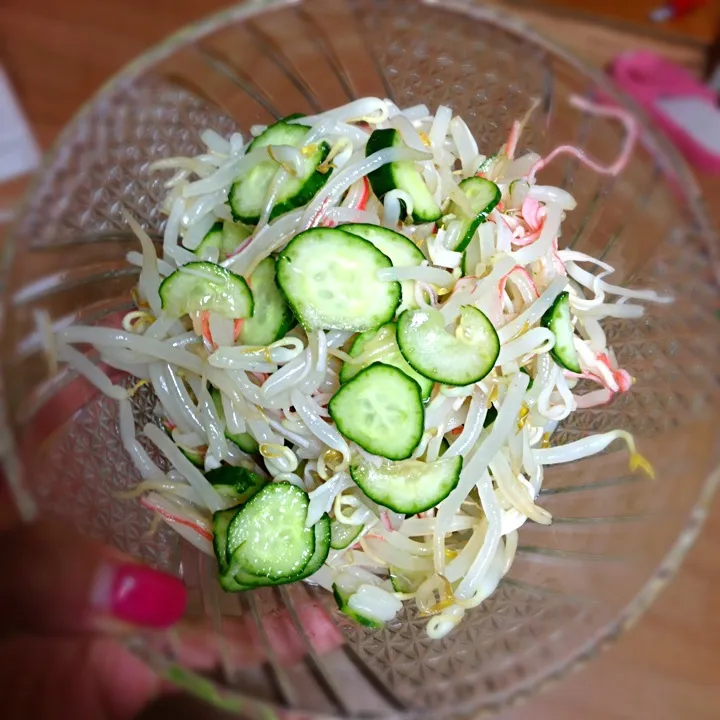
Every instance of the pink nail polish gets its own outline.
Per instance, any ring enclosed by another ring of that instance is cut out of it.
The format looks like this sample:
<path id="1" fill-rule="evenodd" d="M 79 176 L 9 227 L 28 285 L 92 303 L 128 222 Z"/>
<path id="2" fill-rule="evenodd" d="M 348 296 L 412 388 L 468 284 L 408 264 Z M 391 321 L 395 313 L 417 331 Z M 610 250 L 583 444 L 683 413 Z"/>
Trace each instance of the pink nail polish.
<path id="1" fill-rule="evenodd" d="M 186 607 L 187 595 L 185 587 L 181 580 L 172 576 L 141 565 L 131 564 L 124 564 L 104 567 L 98 575 L 92 600 L 96 606 L 121 621 L 141 626 L 163 628 L 171 626 L 181 618 Z"/>

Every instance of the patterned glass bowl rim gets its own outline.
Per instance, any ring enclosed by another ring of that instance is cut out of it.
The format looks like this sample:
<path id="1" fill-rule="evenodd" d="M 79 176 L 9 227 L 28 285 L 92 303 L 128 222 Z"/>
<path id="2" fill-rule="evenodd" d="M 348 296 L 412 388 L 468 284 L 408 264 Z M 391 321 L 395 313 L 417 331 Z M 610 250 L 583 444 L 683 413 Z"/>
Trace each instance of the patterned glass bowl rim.
<path id="1" fill-rule="evenodd" d="M 701 191 L 693 174 L 674 147 L 654 130 L 643 111 L 632 99 L 617 90 L 602 72 L 538 33 L 523 21 L 494 8 L 480 5 L 478 0 L 415 0 L 418 4 L 433 6 L 447 12 L 462 13 L 472 20 L 487 23 L 520 37 L 566 63 L 590 80 L 606 95 L 635 113 L 648 148 L 666 169 L 681 180 L 698 233 L 703 238 L 720 286 L 720 253 L 715 232 L 706 213 Z M 696 501 L 680 534 L 652 575 L 632 601 L 590 641 L 580 647 L 564 662 L 529 685 L 519 688 L 495 705 L 478 709 L 474 719 L 506 709 L 566 676 L 609 647 L 636 622 L 674 576 L 698 536 L 708 515 L 714 494 L 720 486 L 720 466 L 703 481 Z M 130 82 L 182 47 L 222 28 L 264 12 L 297 3 L 299 0 L 248 0 L 185 26 L 136 58 L 109 79 L 74 115 L 45 155 L 40 169 L 27 191 L 16 220 L 7 236 L 0 265 L 0 291 L 4 290 L 4 279 L 10 271 L 19 234 L 17 230 L 44 171 L 53 165 L 61 149 L 76 127 L 96 104 L 112 94 L 117 88 Z M 2 463 L 17 505 L 24 517 L 32 516 L 32 503 L 28 489 L 23 486 L 21 470 L 11 448 L 2 448 Z M 2 399 L 2 378 L 0 378 L 0 435 L 10 437 L 4 432 L 6 420 Z M 188 681 L 186 690 L 197 692 Z M 145 657 L 151 666 L 156 664 L 151 657 Z M 185 684 L 178 676 L 176 683 Z"/>

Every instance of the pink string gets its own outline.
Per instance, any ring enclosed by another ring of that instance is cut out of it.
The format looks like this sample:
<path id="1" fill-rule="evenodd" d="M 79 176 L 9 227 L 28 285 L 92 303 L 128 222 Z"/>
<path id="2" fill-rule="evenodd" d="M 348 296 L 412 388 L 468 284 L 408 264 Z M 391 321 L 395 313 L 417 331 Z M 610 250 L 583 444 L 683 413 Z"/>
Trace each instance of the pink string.
<path id="1" fill-rule="evenodd" d="M 599 174 L 617 175 L 625 168 L 634 148 L 638 135 L 638 126 L 634 117 L 627 111 L 618 107 L 604 106 L 596 104 L 573 94 L 569 99 L 570 104 L 574 107 L 595 116 L 614 118 L 620 120 L 625 127 L 626 133 L 622 149 L 617 159 L 611 165 L 605 166 L 590 158 L 581 149 L 571 145 L 562 145 L 556 148 L 547 156 L 539 160 L 533 165 L 528 174 L 528 182 L 533 182 L 537 173 L 544 168 L 554 159 L 563 154 L 572 155 Z"/>
<path id="2" fill-rule="evenodd" d="M 536 296 L 539 297 L 539 293 L 536 285 L 528 271 L 523 267 L 519 265 L 515 265 L 509 272 L 502 276 L 499 282 L 499 296 L 502 298 L 508 280 L 514 272 L 523 275 L 532 288 Z"/>
<path id="3" fill-rule="evenodd" d="M 383 525 L 385 529 L 389 532 L 394 532 L 394 528 L 393 528 L 389 517 L 387 512 L 383 511 L 380 514 L 380 518 Z"/>
<path id="4" fill-rule="evenodd" d="M 253 239 L 255 235 L 250 235 L 247 239 L 242 242 L 235 250 L 227 254 L 228 259 L 236 256 L 240 254 L 244 250 L 245 250 Z"/>
<path id="5" fill-rule="evenodd" d="M 143 497 L 141 497 L 139 501 L 142 506 L 153 511 L 162 516 L 172 521 L 189 528 L 205 539 L 211 541 L 213 540 L 213 536 L 205 530 L 193 522 L 182 517 L 174 514 L 167 510 L 155 504 Z"/>
<path id="6" fill-rule="evenodd" d="M 506 144 L 506 154 L 509 159 L 512 160 L 519 140 L 520 130 L 520 121 L 514 120 Z"/>
<path id="7" fill-rule="evenodd" d="M 367 203 L 369 199 L 370 193 L 370 185 L 367 176 L 363 176 L 363 192 L 359 200 L 357 205 L 357 209 L 362 211 L 366 209 Z"/>

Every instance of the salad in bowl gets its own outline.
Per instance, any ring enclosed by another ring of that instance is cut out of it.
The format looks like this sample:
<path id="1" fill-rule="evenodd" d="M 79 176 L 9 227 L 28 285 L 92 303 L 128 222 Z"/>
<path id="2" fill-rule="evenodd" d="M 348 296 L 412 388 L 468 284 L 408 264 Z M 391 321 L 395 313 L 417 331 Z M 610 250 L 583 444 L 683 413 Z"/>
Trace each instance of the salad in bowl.
<path id="1" fill-rule="evenodd" d="M 65 362 L 118 404 L 120 437 L 142 480 L 129 494 L 201 551 L 217 558 L 218 582 L 227 593 L 300 581 L 318 584 L 334 594 L 340 611 L 369 628 L 392 620 L 406 601 L 416 603 L 432 639 L 444 636 L 493 592 L 512 564 L 523 522 L 552 523 L 551 514 L 536 503 L 546 467 L 598 454 L 617 440 L 628 445 L 630 466 L 653 473 L 628 432 L 615 430 L 558 446 L 551 444 L 553 429 L 573 412 L 607 403 L 632 387 L 633 377 L 620 366 L 602 328 L 603 318 L 641 318 L 644 302 L 669 302 L 655 291 L 626 289 L 610 283 L 613 267 L 589 255 L 559 246 L 563 220 L 576 204 L 569 192 L 537 181 L 542 169 L 561 153 L 571 153 L 604 174 L 621 173 L 636 136 L 634 121 L 621 110 L 572 100 L 582 111 L 613 116 L 627 128 L 624 151 L 611 166 L 599 165 L 571 146 L 561 146 L 545 157 L 516 151 L 526 118 L 514 122 L 506 143 L 492 152 L 479 147 L 467 124 L 447 106 L 399 108 L 387 99 L 364 98 L 315 116 L 295 115 L 224 138 L 206 127 L 200 135 L 207 149 L 200 156 L 157 159 L 150 171 L 168 172 L 162 251 L 128 213 L 126 219 L 142 246 L 127 259 L 140 268 L 133 310 L 122 317 L 122 328 L 72 326 L 53 332 L 45 315 L 38 314 L 46 351 L 54 362 Z M 156 422 L 137 428 L 130 398 L 140 385 L 150 385 L 157 399 Z M 89 344 L 99 352 L 103 365 L 95 365 L 74 346 Z M 132 375 L 131 386 L 115 384 L 106 367 Z"/>

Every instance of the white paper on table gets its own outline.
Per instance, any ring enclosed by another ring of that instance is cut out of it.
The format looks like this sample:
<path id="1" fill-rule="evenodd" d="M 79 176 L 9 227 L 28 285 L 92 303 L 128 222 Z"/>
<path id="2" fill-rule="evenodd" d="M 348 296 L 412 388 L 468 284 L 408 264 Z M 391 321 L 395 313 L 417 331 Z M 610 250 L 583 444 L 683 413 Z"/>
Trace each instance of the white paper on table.
<path id="1" fill-rule="evenodd" d="M 656 101 L 657 106 L 677 125 L 678 125 L 696 141 L 708 153 L 715 156 L 720 156 L 720 110 L 705 98 L 687 97 L 675 97 L 661 98 Z"/>
<path id="2" fill-rule="evenodd" d="M 4 71 L 0 67 L 0 182 L 29 172 L 37 168 L 40 160 L 40 151 L 30 128 Z"/>

